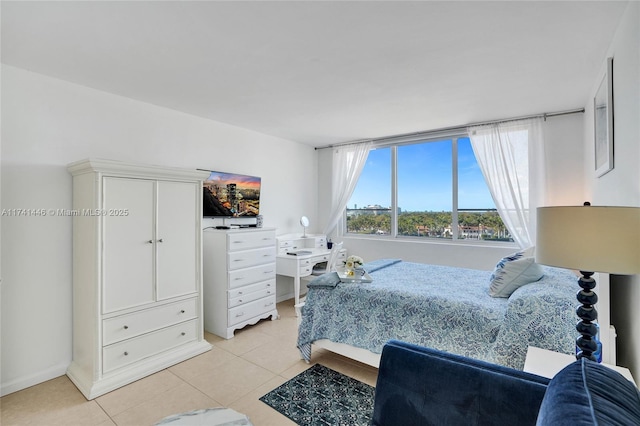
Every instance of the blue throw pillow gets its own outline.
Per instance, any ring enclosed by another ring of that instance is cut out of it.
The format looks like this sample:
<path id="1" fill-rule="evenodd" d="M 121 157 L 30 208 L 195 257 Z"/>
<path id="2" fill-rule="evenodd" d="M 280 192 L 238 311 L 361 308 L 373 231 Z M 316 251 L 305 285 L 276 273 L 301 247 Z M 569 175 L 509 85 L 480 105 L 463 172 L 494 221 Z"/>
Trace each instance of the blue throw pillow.
<path id="1" fill-rule="evenodd" d="M 538 414 L 537 426 L 556 426 L 569 425 L 573 426 L 592 425 L 640 425 L 640 394 L 637 388 L 632 383 L 619 373 L 605 366 L 583 358 L 569 365 L 559 372 L 549 383 Z"/>

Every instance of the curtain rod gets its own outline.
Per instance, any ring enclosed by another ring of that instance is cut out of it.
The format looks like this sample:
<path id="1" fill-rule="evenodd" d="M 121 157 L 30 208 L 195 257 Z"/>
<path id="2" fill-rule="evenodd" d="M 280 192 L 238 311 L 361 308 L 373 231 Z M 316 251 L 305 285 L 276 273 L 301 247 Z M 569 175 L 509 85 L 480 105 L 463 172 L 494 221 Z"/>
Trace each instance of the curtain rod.
<path id="1" fill-rule="evenodd" d="M 317 150 L 337 147 L 344 145 L 371 142 L 376 142 L 389 141 L 394 139 L 424 136 L 427 137 L 432 136 L 439 133 L 457 131 L 466 131 L 467 127 L 483 125 L 498 124 L 514 121 L 535 118 L 544 118 L 545 122 L 546 118 L 586 112 L 584 108 L 575 109 L 555 112 L 538 114 L 518 117 L 506 119 L 472 123 L 465 125 L 454 126 L 425 131 L 421 131 L 409 133 L 392 135 L 378 138 L 363 139 L 344 142 L 314 148 Z"/>

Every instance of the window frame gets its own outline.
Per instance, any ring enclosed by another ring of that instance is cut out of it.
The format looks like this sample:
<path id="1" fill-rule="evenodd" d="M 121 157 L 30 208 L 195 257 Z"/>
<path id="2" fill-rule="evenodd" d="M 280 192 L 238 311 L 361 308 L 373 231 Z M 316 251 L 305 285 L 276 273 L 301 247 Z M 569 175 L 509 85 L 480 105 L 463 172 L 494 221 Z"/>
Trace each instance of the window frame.
<path id="1" fill-rule="evenodd" d="M 419 134 L 412 136 L 380 141 L 373 146 L 370 150 L 390 148 L 391 174 L 391 193 L 390 222 L 391 230 L 388 235 L 366 234 L 352 233 L 348 231 L 347 222 L 347 213 L 348 207 L 344 209 L 342 226 L 344 237 L 368 238 L 377 240 L 392 239 L 438 244 L 463 244 L 493 247 L 516 247 L 515 241 L 495 241 L 460 239 L 458 226 L 452 226 L 452 238 L 444 240 L 433 238 L 424 238 L 407 235 L 398 235 L 398 147 L 408 145 L 424 143 L 436 143 L 451 140 L 452 160 L 452 204 L 451 219 L 452 223 L 459 223 L 458 186 L 458 140 L 464 138 L 471 138 L 466 131 L 457 131 L 455 132 L 440 132 L 430 135 Z"/>

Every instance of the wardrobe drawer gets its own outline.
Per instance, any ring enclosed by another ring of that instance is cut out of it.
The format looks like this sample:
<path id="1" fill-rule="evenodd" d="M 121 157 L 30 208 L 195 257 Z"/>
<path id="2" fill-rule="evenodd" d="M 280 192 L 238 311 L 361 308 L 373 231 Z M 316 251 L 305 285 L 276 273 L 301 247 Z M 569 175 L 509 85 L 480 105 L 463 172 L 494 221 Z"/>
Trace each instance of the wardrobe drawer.
<path id="1" fill-rule="evenodd" d="M 197 335 L 197 320 L 191 320 L 150 333 L 110 345 L 103 348 L 103 372 L 108 372 L 120 368 L 165 351 L 195 340 Z"/>
<path id="2" fill-rule="evenodd" d="M 268 289 L 274 292 L 276 287 L 276 282 L 274 278 L 269 280 L 258 283 L 236 288 L 232 289 L 228 291 L 228 296 L 229 300 L 243 296 L 253 292 L 261 290 Z"/>
<path id="3" fill-rule="evenodd" d="M 235 271 L 229 271 L 228 274 L 229 279 L 228 284 L 230 289 L 245 286 L 243 285 L 251 284 L 270 279 L 276 276 L 276 263 L 267 263 L 267 264 L 244 269 L 239 269 Z"/>
<path id="4" fill-rule="evenodd" d="M 229 251 L 233 251 L 244 250 L 252 248 L 269 247 L 275 247 L 276 239 L 274 231 L 253 231 L 251 232 L 247 232 L 229 233 L 227 236 L 227 246 Z"/>
<path id="5" fill-rule="evenodd" d="M 262 248 L 235 252 L 231 252 L 227 254 L 228 264 L 228 269 L 233 270 L 275 262 L 276 255 L 276 251 L 274 246 Z"/>
<path id="6" fill-rule="evenodd" d="M 177 323 L 196 318 L 198 314 L 197 304 L 198 298 L 194 298 L 185 300 L 148 309 L 129 314 L 113 317 L 102 321 L 103 331 L 103 345 L 107 345 L 130 338 Z"/>
<path id="7" fill-rule="evenodd" d="M 228 325 L 230 326 L 250 319 L 264 313 L 275 309 L 276 305 L 275 293 L 274 295 L 263 298 L 228 310 Z"/>

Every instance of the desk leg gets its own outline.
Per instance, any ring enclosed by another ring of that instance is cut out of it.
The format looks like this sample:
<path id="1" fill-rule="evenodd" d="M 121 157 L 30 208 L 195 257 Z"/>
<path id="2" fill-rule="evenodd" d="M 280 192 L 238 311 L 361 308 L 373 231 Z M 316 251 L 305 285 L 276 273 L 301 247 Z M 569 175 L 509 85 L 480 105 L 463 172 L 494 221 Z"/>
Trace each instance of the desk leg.
<path id="1" fill-rule="evenodd" d="M 295 275 L 294 280 L 294 306 L 295 306 L 299 305 L 300 301 L 300 277 Z M 297 309 L 296 311 L 296 315 L 299 315 Z"/>

